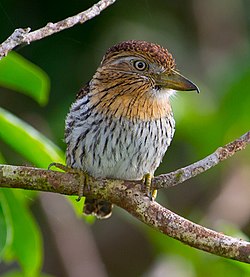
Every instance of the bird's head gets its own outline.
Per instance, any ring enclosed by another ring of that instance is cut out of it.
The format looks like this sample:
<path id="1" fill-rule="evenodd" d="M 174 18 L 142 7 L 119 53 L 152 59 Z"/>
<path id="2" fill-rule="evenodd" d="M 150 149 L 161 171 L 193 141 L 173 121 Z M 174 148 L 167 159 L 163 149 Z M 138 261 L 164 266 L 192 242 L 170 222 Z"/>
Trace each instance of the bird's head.
<path id="1" fill-rule="evenodd" d="M 196 85 L 176 71 L 176 67 L 175 62 L 172 56 L 167 50 L 156 44 L 150 43 L 143 41 L 136 41 L 132 40 L 119 43 L 110 48 L 106 53 L 98 69 L 90 83 L 91 89 L 91 100 L 94 105 L 98 107 L 107 114 L 118 117 L 123 116 L 130 119 L 133 118 L 144 120 L 156 119 L 165 116 L 171 112 L 171 108 L 168 97 L 176 91 L 189 91 L 194 90 L 200 92 Z"/>

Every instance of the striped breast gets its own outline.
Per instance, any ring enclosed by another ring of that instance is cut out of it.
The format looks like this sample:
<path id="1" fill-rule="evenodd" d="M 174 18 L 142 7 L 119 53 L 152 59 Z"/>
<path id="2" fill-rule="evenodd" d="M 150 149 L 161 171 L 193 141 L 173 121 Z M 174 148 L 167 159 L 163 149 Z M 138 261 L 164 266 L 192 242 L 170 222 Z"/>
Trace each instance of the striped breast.
<path id="1" fill-rule="evenodd" d="M 72 105 L 66 120 L 65 140 L 67 145 L 66 159 L 67 165 L 76 168 L 80 168 L 96 178 L 102 177 L 131 180 L 141 179 L 147 173 L 153 174 L 156 169 L 159 165 L 173 137 L 175 127 L 175 123 L 171 112 L 167 117 L 151 120 L 129 120 L 122 117 L 114 117 L 107 115 L 104 116 L 100 111 L 91 108 L 90 102 L 88 94 L 86 94 Z"/>

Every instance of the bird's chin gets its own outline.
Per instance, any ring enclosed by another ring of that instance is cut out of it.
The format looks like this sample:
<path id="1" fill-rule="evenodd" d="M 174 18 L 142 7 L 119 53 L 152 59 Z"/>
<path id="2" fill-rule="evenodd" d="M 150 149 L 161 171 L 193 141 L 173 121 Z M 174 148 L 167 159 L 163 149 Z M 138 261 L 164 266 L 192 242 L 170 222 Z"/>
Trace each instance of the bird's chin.
<path id="1" fill-rule="evenodd" d="M 172 89 L 164 89 L 162 92 L 166 94 L 167 95 L 169 96 L 167 97 L 175 97 L 176 95 L 176 90 Z"/>
<path id="2" fill-rule="evenodd" d="M 155 89 L 155 94 L 157 97 L 158 98 L 168 98 L 172 97 L 171 98 L 175 96 L 176 95 L 176 91 L 172 89 L 162 88 L 160 89 Z"/>

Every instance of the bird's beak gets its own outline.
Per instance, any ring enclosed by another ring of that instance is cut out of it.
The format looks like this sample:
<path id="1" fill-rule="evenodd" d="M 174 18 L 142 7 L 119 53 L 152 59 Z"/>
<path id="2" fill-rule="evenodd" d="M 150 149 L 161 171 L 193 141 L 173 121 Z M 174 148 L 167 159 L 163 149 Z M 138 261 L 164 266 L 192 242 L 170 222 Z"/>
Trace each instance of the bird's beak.
<path id="1" fill-rule="evenodd" d="M 159 74 L 157 80 L 157 84 L 164 88 L 173 89 L 173 90 L 182 91 L 197 91 L 198 94 L 200 91 L 198 87 L 192 82 L 183 76 L 179 73 L 173 70 L 172 70 L 171 74 L 165 72 L 161 74 Z"/>

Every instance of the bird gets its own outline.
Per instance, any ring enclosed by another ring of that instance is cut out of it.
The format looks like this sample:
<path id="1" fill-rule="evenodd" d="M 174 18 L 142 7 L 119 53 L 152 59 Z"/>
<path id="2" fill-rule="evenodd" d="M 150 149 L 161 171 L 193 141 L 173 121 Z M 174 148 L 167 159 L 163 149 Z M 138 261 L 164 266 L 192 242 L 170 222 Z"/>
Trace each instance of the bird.
<path id="1" fill-rule="evenodd" d="M 138 40 L 130 40 L 120 42 L 108 49 L 95 73 L 90 81 L 80 89 L 75 100 L 71 106 L 65 121 L 66 163 L 69 168 L 79 170 L 88 176 L 96 178 L 107 178 L 125 180 L 144 180 L 148 196 L 155 194 L 151 189 L 151 182 L 155 171 L 159 165 L 172 140 L 175 130 L 175 122 L 170 102 L 170 98 L 178 91 L 195 91 L 199 92 L 199 88 L 192 82 L 180 74 L 176 67 L 175 60 L 168 50 L 157 44 Z M 113 204 L 101 199 L 86 197 L 83 212 L 87 215 L 93 215 L 101 219 L 109 217 L 112 212 Z"/>

